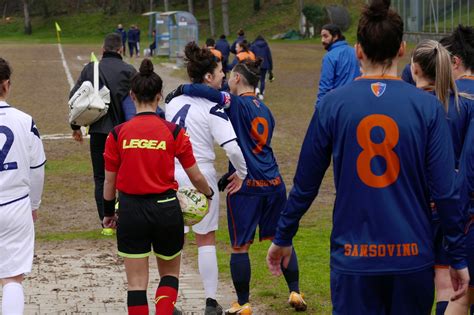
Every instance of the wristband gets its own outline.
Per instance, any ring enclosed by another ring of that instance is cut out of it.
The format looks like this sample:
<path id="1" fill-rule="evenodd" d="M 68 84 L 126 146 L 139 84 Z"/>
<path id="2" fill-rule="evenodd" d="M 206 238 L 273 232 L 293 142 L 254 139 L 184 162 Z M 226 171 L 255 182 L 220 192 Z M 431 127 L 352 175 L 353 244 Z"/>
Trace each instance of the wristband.
<path id="1" fill-rule="evenodd" d="M 209 185 L 209 188 L 211 191 L 210 195 L 205 195 L 205 196 L 208 200 L 212 200 L 212 198 L 214 195 L 214 191 Z"/>
<path id="2" fill-rule="evenodd" d="M 115 213 L 115 199 L 111 200 L 109 200 L 103 199 L 104 211 L 104 216 L 107 217 L 113 216 Z"/>

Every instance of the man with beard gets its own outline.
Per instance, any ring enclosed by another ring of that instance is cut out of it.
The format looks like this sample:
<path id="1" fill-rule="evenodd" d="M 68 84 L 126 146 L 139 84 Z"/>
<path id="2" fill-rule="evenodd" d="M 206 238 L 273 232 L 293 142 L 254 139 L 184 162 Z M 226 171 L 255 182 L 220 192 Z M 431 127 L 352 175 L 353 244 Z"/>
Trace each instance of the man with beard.
<path id="1" fill-rule="evenodd" d="M 324 95 L 336 88 L 351 82 L 360 75 L 360 68 L 359 63 L 356 57 L 354 48 L 349 46 L 339 27 L 333 24 L 327 24 L 322 27 L 321 34 L 321 41 L 323 46 L 328 52 L 323 58 L 322 62 L 319 89 L 315 106 L 320 102 Z"/>

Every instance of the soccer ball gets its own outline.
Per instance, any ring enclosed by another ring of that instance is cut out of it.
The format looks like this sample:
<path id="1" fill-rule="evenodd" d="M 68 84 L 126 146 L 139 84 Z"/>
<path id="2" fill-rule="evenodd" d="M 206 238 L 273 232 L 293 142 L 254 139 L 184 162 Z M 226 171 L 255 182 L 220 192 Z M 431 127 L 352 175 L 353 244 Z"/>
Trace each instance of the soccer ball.
<path id="1" fill-rule="evenodd" d="M 200 222 L 209 211 L 208 206 L 208 201 L 204 194 L 192 187 L 180 187 L 178 191 L 177 195 L 183 214 L 184 222 L 186 226 L 191 226 L 196 224 Z"/>

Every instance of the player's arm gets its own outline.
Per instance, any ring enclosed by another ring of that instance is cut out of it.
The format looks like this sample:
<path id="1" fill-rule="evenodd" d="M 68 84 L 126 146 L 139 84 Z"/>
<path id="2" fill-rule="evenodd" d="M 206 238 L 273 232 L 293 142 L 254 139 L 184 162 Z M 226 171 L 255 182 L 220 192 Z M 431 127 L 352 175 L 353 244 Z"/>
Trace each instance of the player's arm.
<path id="1" fill-rule="evenodd" d="M 300 220 L 309 208 L 317 195 L 323 178 L 326 171 L 330 164 L 332 149 L 332 141 L 329 128 L 328 128 L 325 120 L 321 118 L 321 110 L 324 106 L 323 103 L 317 107 L 307 131 L 301 150 L 295 175 L 293 187 L 289 195 L 287 203 L 281 213 L 275 237 L 267 255 L 267 263 L 271 272 L 275 275 L 281 275 L 281 264 L 282 258 L 284 265 L 288 263 L 291 252 L 292 240 L 298 229 Z"/>
<path id="2" fill-rule="evenodd" d="M 116 177 L 121 162 L 119 150 L 117 143 L 118 135 L 115 128 L 109 134 L 106 141 L 104 153 L 105 171 L 105 175 L 103 195 L 104 211 L 104 216 L 103 223 L 104 227 L 114 228 L 116 226 L 115 215 L 116 187 Z"/>
<path id="3" fill-rule="evenodd" d="M 323 57 L 321 69 L 320 79 L 318 92 L 317 96 L 317 100 L 315 106 L 321 101 L 324 96 L 334 88 L 335 71 L 333 62 L 327 55 Z"/>
<path id="4" fill-rule="evenodd" d="M 33 120 L 31 122 L 31 127 L 29 135 L 30 139 L 30 169 L 29 173 L 30 183 L 30 198 L 33 218 L 36 222 L 37 215 L 37 211 L 40 207 L 42 194 L 44 185 L 44 167 L 46 160 L 43 144 L 40 138 L 39 132 Z"/>
<path id="5" fill-rule="evenodd" d="M 467 267 L 464 227 L 465 229 L 465 216 L 461 205 L 459 193 L 456 189 L 454 165 L 455 167 L 453 148 L 449 134 L 449 128 L 446 121 L 444 112 L 440 104 L 435 104 L 436 111 L 428 129 L 429 135 L 427 147 L 427 152 L 428 180 L 431 194 L 433 199 L 436 204 L 441 223 L 442 230 L 445 236 L 445 247 L 450 257 L 450 263 L 453 286 L 455 292 L 454 299 L 457 299 L 467 293 L 469 278 Z"/>
<path id="6" fill-rule="evenodd" d="M 178 134 L 176 138 L 176 157 L 179 161 L 186 173 L 194 187 L 202 193 L 211 200 L 214 193 L 204 176 L 201 172 L 196 162 L 193 152 L 191 143 L 187 134 L 186 134 L 184 129 L 180 129 Z"/>

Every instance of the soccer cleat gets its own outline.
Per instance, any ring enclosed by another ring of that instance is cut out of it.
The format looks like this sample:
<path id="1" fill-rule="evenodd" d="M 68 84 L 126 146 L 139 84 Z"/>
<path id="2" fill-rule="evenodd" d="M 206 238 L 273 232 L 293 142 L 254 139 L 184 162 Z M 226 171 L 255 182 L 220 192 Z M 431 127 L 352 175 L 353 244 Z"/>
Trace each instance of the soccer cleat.
<path id="1" fill-rule="evenodd" d="M 240 315 L 252 315 L 252 312 L 251 307 L 249 303 L 245 303 L 244 305 L 241 305 L 237 302 L 233 302 L 231 308 L 226 310 L 225 313 L 227 315 L 239 314 Z"/>
<path id="2" fill-rule="evenodd" d="M 171 315 L 182 315 L 183 314 L 181 310 L 180 310 L 175 307 L 174 306 L 173 314 Z"/>
<path id="3" fill-rule="evenodd" d="M 223 311 L 222 306 L 217 303 L 217 301 L 211 298 L 207 298 L 206 302 L 206 306 L 204 315 L 222 315 Z"/>
<path id="4" fill-rule="evenodd" d="M 113 236 L 115 234 L 115 230 L 112 228 L 103 228 L 101 232 L 102 235 L 107 236 Z"/>
<path id="5" fill-rule="evenodd" d="M 305 301 L 304 300 L 304 296 L 301 292 L 301 294 L 294 291 L 292 291 L 289 297 L 288 302 L 292 308 L 293 307 L 296 311 L 306 311 L 307 307 L 307 305 Z"/>

